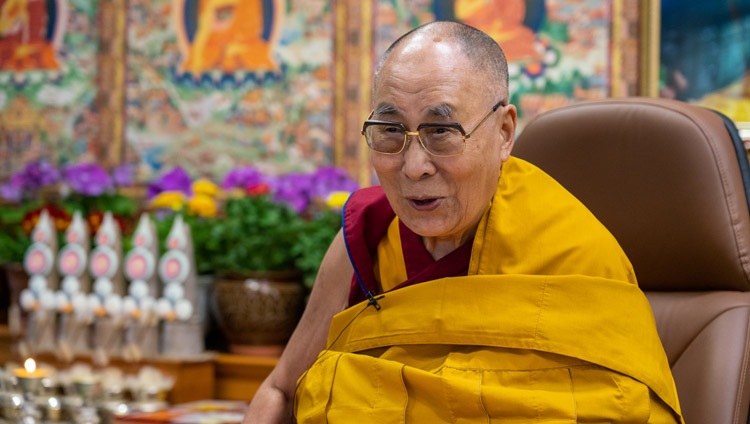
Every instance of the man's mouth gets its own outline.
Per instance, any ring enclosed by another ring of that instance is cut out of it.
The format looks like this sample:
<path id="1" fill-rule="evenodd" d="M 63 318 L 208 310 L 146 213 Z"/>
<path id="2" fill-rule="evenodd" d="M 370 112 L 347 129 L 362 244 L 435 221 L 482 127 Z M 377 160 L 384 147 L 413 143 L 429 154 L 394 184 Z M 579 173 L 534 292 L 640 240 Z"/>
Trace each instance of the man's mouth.
<path id="1" fill-rule="evenodd" d="M 408 199 L 412 205 L 412 207 L 420 211 L 429 211 L 437 208 L 440 203 L 441 198 L 424 198 L 414 199 Z"/>

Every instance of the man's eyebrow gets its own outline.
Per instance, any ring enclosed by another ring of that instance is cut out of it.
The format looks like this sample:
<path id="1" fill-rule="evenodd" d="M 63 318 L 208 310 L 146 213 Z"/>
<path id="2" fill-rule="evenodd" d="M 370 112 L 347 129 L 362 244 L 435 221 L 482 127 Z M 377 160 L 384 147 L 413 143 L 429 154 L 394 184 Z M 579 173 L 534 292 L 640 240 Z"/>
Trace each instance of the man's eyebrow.
<path id="1" fill-rule="evenodd" d="M 432 107 L 428 110 L 429 114 L 437 117 L 448 118 L 453 117 L 455 111 L 453 107 L 448 104 L 443 103 L 439 105 Z"/>
<path id="2" fill-rule="evenodd" d="M 382 104 L 377 105 L 375 109 L 373 111 L 373 115 L 390 115 L 398 113 L 396 107 L 390 104 L 386 103 L 382 103 Z"/>
<path id="3" fill-rule="evenodd" d="M 454 116 L 455 110 L 451 105 L 443 103 L 436 106 L 431 107 L 427 110 L 428 114 L 436 117 L 449 118 Z M 378 105 L 373 111 L 373 115 L 392 115 L 399 114 L 398 110 L 393 104 L 383 103 Z"/>

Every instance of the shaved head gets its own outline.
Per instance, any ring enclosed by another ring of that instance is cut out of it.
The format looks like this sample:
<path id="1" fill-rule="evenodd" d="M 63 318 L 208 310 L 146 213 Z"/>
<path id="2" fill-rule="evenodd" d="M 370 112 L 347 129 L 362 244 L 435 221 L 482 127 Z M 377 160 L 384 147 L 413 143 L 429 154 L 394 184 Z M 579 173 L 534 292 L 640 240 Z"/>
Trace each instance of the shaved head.
<path id="1" fill-rule="evenodd" d="M 411 41 L 417 41 L 423 44 L 430 41 L 436 43 L 441 42 L 454 43 L 458 48 L 455 54 L 464 56 L 480 77 L 485 79 L 489 89 L 494 96 L 508 97 L 508 67 L 506 58 L 500 46 L 487 34 L 473 27 L 458 22 L 446 21 L 439 21 L 426 24 L 409 31 L 392 43 L 384 53 L 377 66 L 374 77 L 374 87 L 377 87 L 380 82 L 381 71 L 394 53 L 408 47 Z"/>

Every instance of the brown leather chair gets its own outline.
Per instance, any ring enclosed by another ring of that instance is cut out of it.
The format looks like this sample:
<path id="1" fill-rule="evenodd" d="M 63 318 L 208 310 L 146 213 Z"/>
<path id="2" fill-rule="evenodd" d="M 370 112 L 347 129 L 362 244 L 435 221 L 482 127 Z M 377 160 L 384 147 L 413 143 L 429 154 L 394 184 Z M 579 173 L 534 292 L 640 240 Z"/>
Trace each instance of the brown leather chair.
<path id="1" fill-rule="evenodd" d="M 750 174 L 746 152 L 733 123 L 714 111 L 680 102 L 661 99 L 628 98 L 582 102 L 543 113 L 528 124 L 517 139 L 514 154 L 535 164 L 551 175 L 576 196 L 610 229 L 630 258 L 640 285 L 651 302 L 658 328 L 675 380 L 685 420 L 688 424 L 747 423 L 750 400 L 750 379 L 747 374 L 750 348 L 750 211 L 748 193 Z"/>

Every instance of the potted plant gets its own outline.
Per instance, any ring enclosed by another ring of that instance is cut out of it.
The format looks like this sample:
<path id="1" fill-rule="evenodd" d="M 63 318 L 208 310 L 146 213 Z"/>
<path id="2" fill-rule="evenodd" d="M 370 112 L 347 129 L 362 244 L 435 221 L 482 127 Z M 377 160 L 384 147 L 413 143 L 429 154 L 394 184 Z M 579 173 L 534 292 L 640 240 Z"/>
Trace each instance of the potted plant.
<path id="1" fill-rule="evenodd" d="M 191 228 L 198 272 L 214 274 L 209 301 L 210 309 L 233 352 L 272 354 L 278 352 L 291 334 L 301 314 L 306 296 L 314 281 L 320 261 L 340 227 L 340 204 L 357 185 L 342 171 L 336 168 L 322 168 L 312 173 L 293 173 L 277 176 L 267 176 L 251 166 L 229 171 L 220 188 L 203 183 L 203 188 L 198 186 L 199 181 L 190 184 L 186 171 L 177 168 L 155 182 L 154 187 L 169 187 L 154 197 L 152 204 L 178 211 Z M 173 218 L 169 215 L 160 219 L 161 232 L 165 235 Z M 199 202 L 201 195 L 209 198 Z"/>

